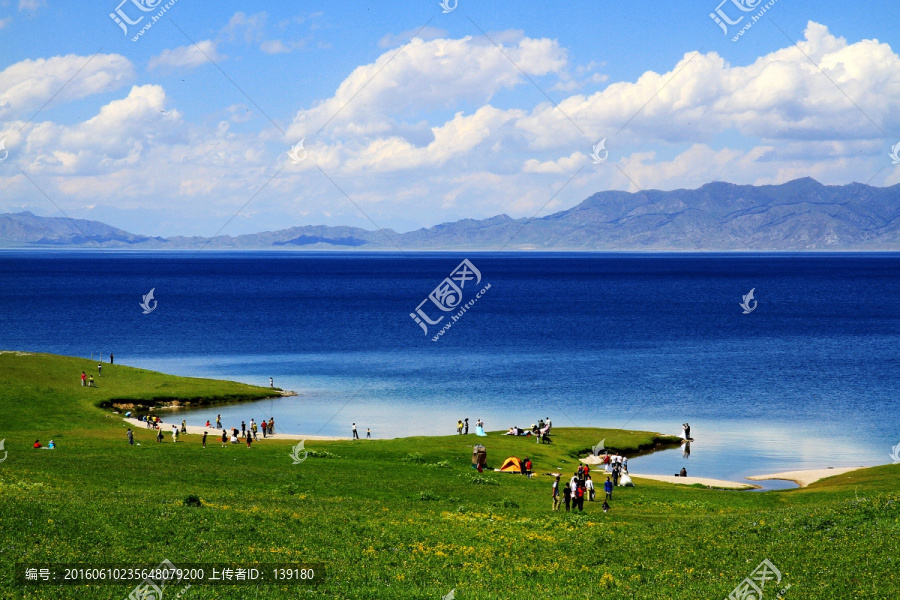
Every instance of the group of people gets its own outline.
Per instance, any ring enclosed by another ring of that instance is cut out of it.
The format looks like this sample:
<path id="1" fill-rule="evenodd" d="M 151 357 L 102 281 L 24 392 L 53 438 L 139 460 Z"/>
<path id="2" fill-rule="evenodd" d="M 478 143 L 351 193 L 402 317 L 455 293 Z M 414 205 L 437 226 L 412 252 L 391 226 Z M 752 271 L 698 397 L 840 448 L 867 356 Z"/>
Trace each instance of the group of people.
<path id="1" fill-rule="evenodd" d="M 582 464 L 575 472 L 569 482 L 560 488 L 561 475 L 557 475 L 552 485 L 552 510 L 558 512 L 562 501 L 564 503 L 566 512 L 577 510 L 583 513 L 585 497 L 591 502 L 595 500 L 595 490 L 594 483 L 591 477 L 588 466 Z M 606 513 L 611 509 L 608 501 L 612 499 L 613 483 L 608 476 L 604 485 L 605 497 L 602 508 Z"/>
<path id="2" fill-rule="evenodd" d="M 683 440 L 691 440 L 691 428 L 689 423 L 684 423 L 682 426 L 682 432 L 681 436 Z"/>
<path id="3" fill-rule="evenodd" d="M 42 445 L 39 440 L 35 440 L 33 447 L 35 449 L 49 449 L 51 450 L 56 448 L 54 440 L 51 439 L 46 447 L 42 446 Z"/>
<path id="4" fill-rule="evenodd" d="M 82 371 L 80 379 L 82 387 L 94 387 L 94 380 L 93 375 L 87 376 L 85 371 Z M 98 377 L 102 376 L 102 363 L 98 363 L 97 367 L 98 369 Z M 110 357 L 110 364 L 112 364 L 113 359 L 111 354 Z"/>
<path id="5" fill-rule="evenodd" d="M 222 428 L 221 421 L 221 415 L 217 415 L 216 422 L 216 429 L 222 429 L 222 445 L 226 446 L 229 441 L 233 444 L 238 444 L 242 438 L 249 448 L 253 441 L 258 441 L 258 433 L 261 427 L 263 437 L 274 435 L 274 418 L 263 420 L 258 424 L 252 417 L 248 426 L 245 421 L 241 421 L 240 438 L 237 427 L 232 427 L 230 437 L 227 430 Z M 156 442 L 161 443 L 164 437 L 163 430 L 163 421 L 159 416 L 141 415 L 138 420 L 146 423 L 148 429 L 157 429 Z M 186 420 L 182 420 L 180 427 L 175 424 L 171 425 L 172 442 L 177 444 L 180 434 L 187 434 Z M 128 429 L 126 433 L 129 444 L 134 446 L 134 438 L 132 430 Z M 202 433 L 202 447 L 206 449 L 207 430 Z M 210 428 L 212 424 L 207 419 L 205 427 Z"/>
<path id="6" fill-rule="evenodd" d="M 258 425 L 251 417 L 249 428 L 244 420 L 241 421 L 241 433 L 242 437 L 247 438 L 248 434 L 252 434 L 253 439 L 257 441 L 259 429 L 261 429 L 264 438 L 274 434 L 274 418 L 271 416 L 267 422 L 264 418 Z M 215 425 L 215 429 L 225 431 L 222 426 L 220 413 L 216 418 Z M 213 427 L 208 419 L 204 427 Z M 234 432 L 237 428 L 232 428 Z"/>
<path id="7" fill-rule="evenodd" d="M 458 420 L 457 425 L 457 433 L 461 435 L 467 435 L 469 432 L 469 419 L 465 418 L 464 420 Z M 478 436 L 486 436 L 486 433 L 484 431 L 484 423 L 480 418 L 476 421 L 475 428 L 475 434 Z"/>
<path id="8" fill-rule="evenodd" d="M 360 439 L 355 421 L 352 425 L 352 439 L 356 440 Z M 371 429 L 367 427 L 366 434 L 366 438 L 371 440 Z"/>
<path id="9" fill-rule="evenodd" d="M 517 426 L 514 426 L 508 429 L 504 435 L 524 436 L 528 436 L 532 435 L 536 436 L 538 443 L 549 443 L 550 439 L 549 435 L 551 427 L 551 423 L 549 417 L 546 420 L 546 422 L 542 419 L 536 424 L 532 424 L 530 429 L 522 429 Z"/>

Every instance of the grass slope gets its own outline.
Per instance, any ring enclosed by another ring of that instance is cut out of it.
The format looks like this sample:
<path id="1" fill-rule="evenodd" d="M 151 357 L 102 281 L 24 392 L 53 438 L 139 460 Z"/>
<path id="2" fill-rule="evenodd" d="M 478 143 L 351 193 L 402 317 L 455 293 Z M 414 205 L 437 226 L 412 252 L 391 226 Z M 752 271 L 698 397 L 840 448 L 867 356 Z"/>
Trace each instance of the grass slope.
<path id="1" fill-rule="evenodd" d="M 251 447 L 221 445 L 211 437 L 204 451 L 197 436 L 182 436 L 186 443 L 156 443 L 150 430 L 135 430 L 138 447 L 127 446 L 123 421 L 96 406 L 109 398 L 260 396 L 266 389 L 228 382 L 181 378 L 108 364 L 97 389 L 80 388 L 78 374 L 97 365 L 81 359 L 35 354 L 24 356 L 0 353 L 0 435 L 9 457 L 0 464 L 0 598 L 125 598 L 134 586 L 31 587 L 23 592 L 13 586 L 13 566 L 18 562 L 146 563 L 315 562 L 326 565 L 329 579 L 319 586 L 191 587 L 183 598 L 440 598 L 454 588 L 458 599 L 556 598 L 645 599 L 684 597 L 723 598 L 766 557 L 782 571 L 788 599 L 894 598 L 900 586 L 900 495 L 895 484 L 900 465 L 883 466 L 825 480 L 800 491 L 748 493 L 701 489 L 640 480 L 636 488 L 615 490 L 612 512 L 603 514 L 598 503 L 587 503 L 584 514 L 550 513 L 550 478 L 488 473 L 477 479 L 469 465 L 474 436 L 305 443 L 314 454 L 297 466 L 289 457 L 291 442 L 266 439 Z M 630 451 L 659 441 L 653 433 L 559 428 L 553 446 L 538 446 L 531 440 L 492 435 L 482 439 L 493 467 L 508 455 L 531 456 L 538 474 L 562 467 L 568 475 L 576 466 L 574 455 L 605 437 L 607 446 Z M 56 451 L 32 450 L 32 442 L 52 438 L 60 445 Z M 188 495 L 200 496 L 203 507 L 184 506 Z M 769 585 L 764 598 L 776 597 Z"/>

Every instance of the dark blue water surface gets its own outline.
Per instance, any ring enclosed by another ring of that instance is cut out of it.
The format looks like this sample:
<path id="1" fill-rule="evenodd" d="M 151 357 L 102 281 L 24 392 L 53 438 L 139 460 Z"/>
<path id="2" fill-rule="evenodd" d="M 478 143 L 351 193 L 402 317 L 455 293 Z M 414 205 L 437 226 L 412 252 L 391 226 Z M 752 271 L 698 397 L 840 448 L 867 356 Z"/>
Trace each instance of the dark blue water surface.
<path id="1" fill-rule="evenodd" d="M 281 430 L 307 434 L 348 435 L 351 421 L 381 437 L 453 432 L 457 418 L 484 419 L 489 430 L 524 427 L 550 415 L 555 425 L 622 427 L 674 433 L 688 420 L 696 439 L 689 459 L 676 450 L 634 460 L 631 469 L 672 474 L 685 465 L 693 476 L 731 477 L 776 470 L 890 462 L 891 446 L 900 443 L 897 395 L 900 385 L 900 255 L 709 255 L 213 253 L 46 253 L 0 252 L 0 347 L 85 356 L 115 353 L 116 362 L 179 374 L 240 380 L 297 390 L 302 396 L 188 414 L 197 424 L 220 412 L 226 421 L 274 416 Z M 436 342 L 431 339 L 450 318 L 430 301 L 424 307 L 430 318 L 447 317 L 426 335 L 409 315 L 465 257 L 471 260 L 483 278 L 462 288 L 464 304 L 489 283 L 491 287 Z M 138 303 L 154 287 L 158 308 L 145 316 Z M 754 287 L 757 309 L 745 316 L 738 303 Z"/>

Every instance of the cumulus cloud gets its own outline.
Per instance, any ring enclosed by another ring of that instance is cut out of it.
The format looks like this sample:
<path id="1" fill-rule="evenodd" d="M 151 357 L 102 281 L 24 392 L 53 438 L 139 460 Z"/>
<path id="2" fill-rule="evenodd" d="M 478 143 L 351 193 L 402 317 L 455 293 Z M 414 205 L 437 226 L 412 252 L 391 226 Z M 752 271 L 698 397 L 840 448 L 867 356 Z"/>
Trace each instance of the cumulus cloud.
<path id="1" fill-rule="evenodd" d="M 160 69 L 191 69 L 204 64 L 211 60 L 217 63 L 226 58 L 217 52 L 217 43 L 210 40 L 205 40 L 197 43 L 165 50 L 157 56 L 151 58 L 148 65 L 151 70 Z"/>
<path id="2" fill-rule="evenodd" d="M 117 89 L 135 77 L 132 63 L 126 57 L 116 54 L 99 54 L 92 57 L 73 55 L 38 59 L 27 59 L 9 66 L 0 73 L 0 120 L 24 116 L 27 112 L 36 110 L 51 98 L 56 102 L 66 102 L 92 95 Z"/>

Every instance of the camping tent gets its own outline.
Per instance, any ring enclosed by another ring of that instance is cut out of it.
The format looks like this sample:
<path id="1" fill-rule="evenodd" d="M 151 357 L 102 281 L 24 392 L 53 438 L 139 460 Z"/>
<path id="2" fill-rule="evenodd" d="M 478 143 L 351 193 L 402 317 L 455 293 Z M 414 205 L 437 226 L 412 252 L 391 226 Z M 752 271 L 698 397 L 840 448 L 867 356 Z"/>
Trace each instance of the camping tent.
<path id="1" fill-rule="evenodd" d="M 500 467 L 499 471 L 502 472 L 521 473 L 523 469 L 522 461 L 518 458 L 514 456 L 507 458 Z"/>

